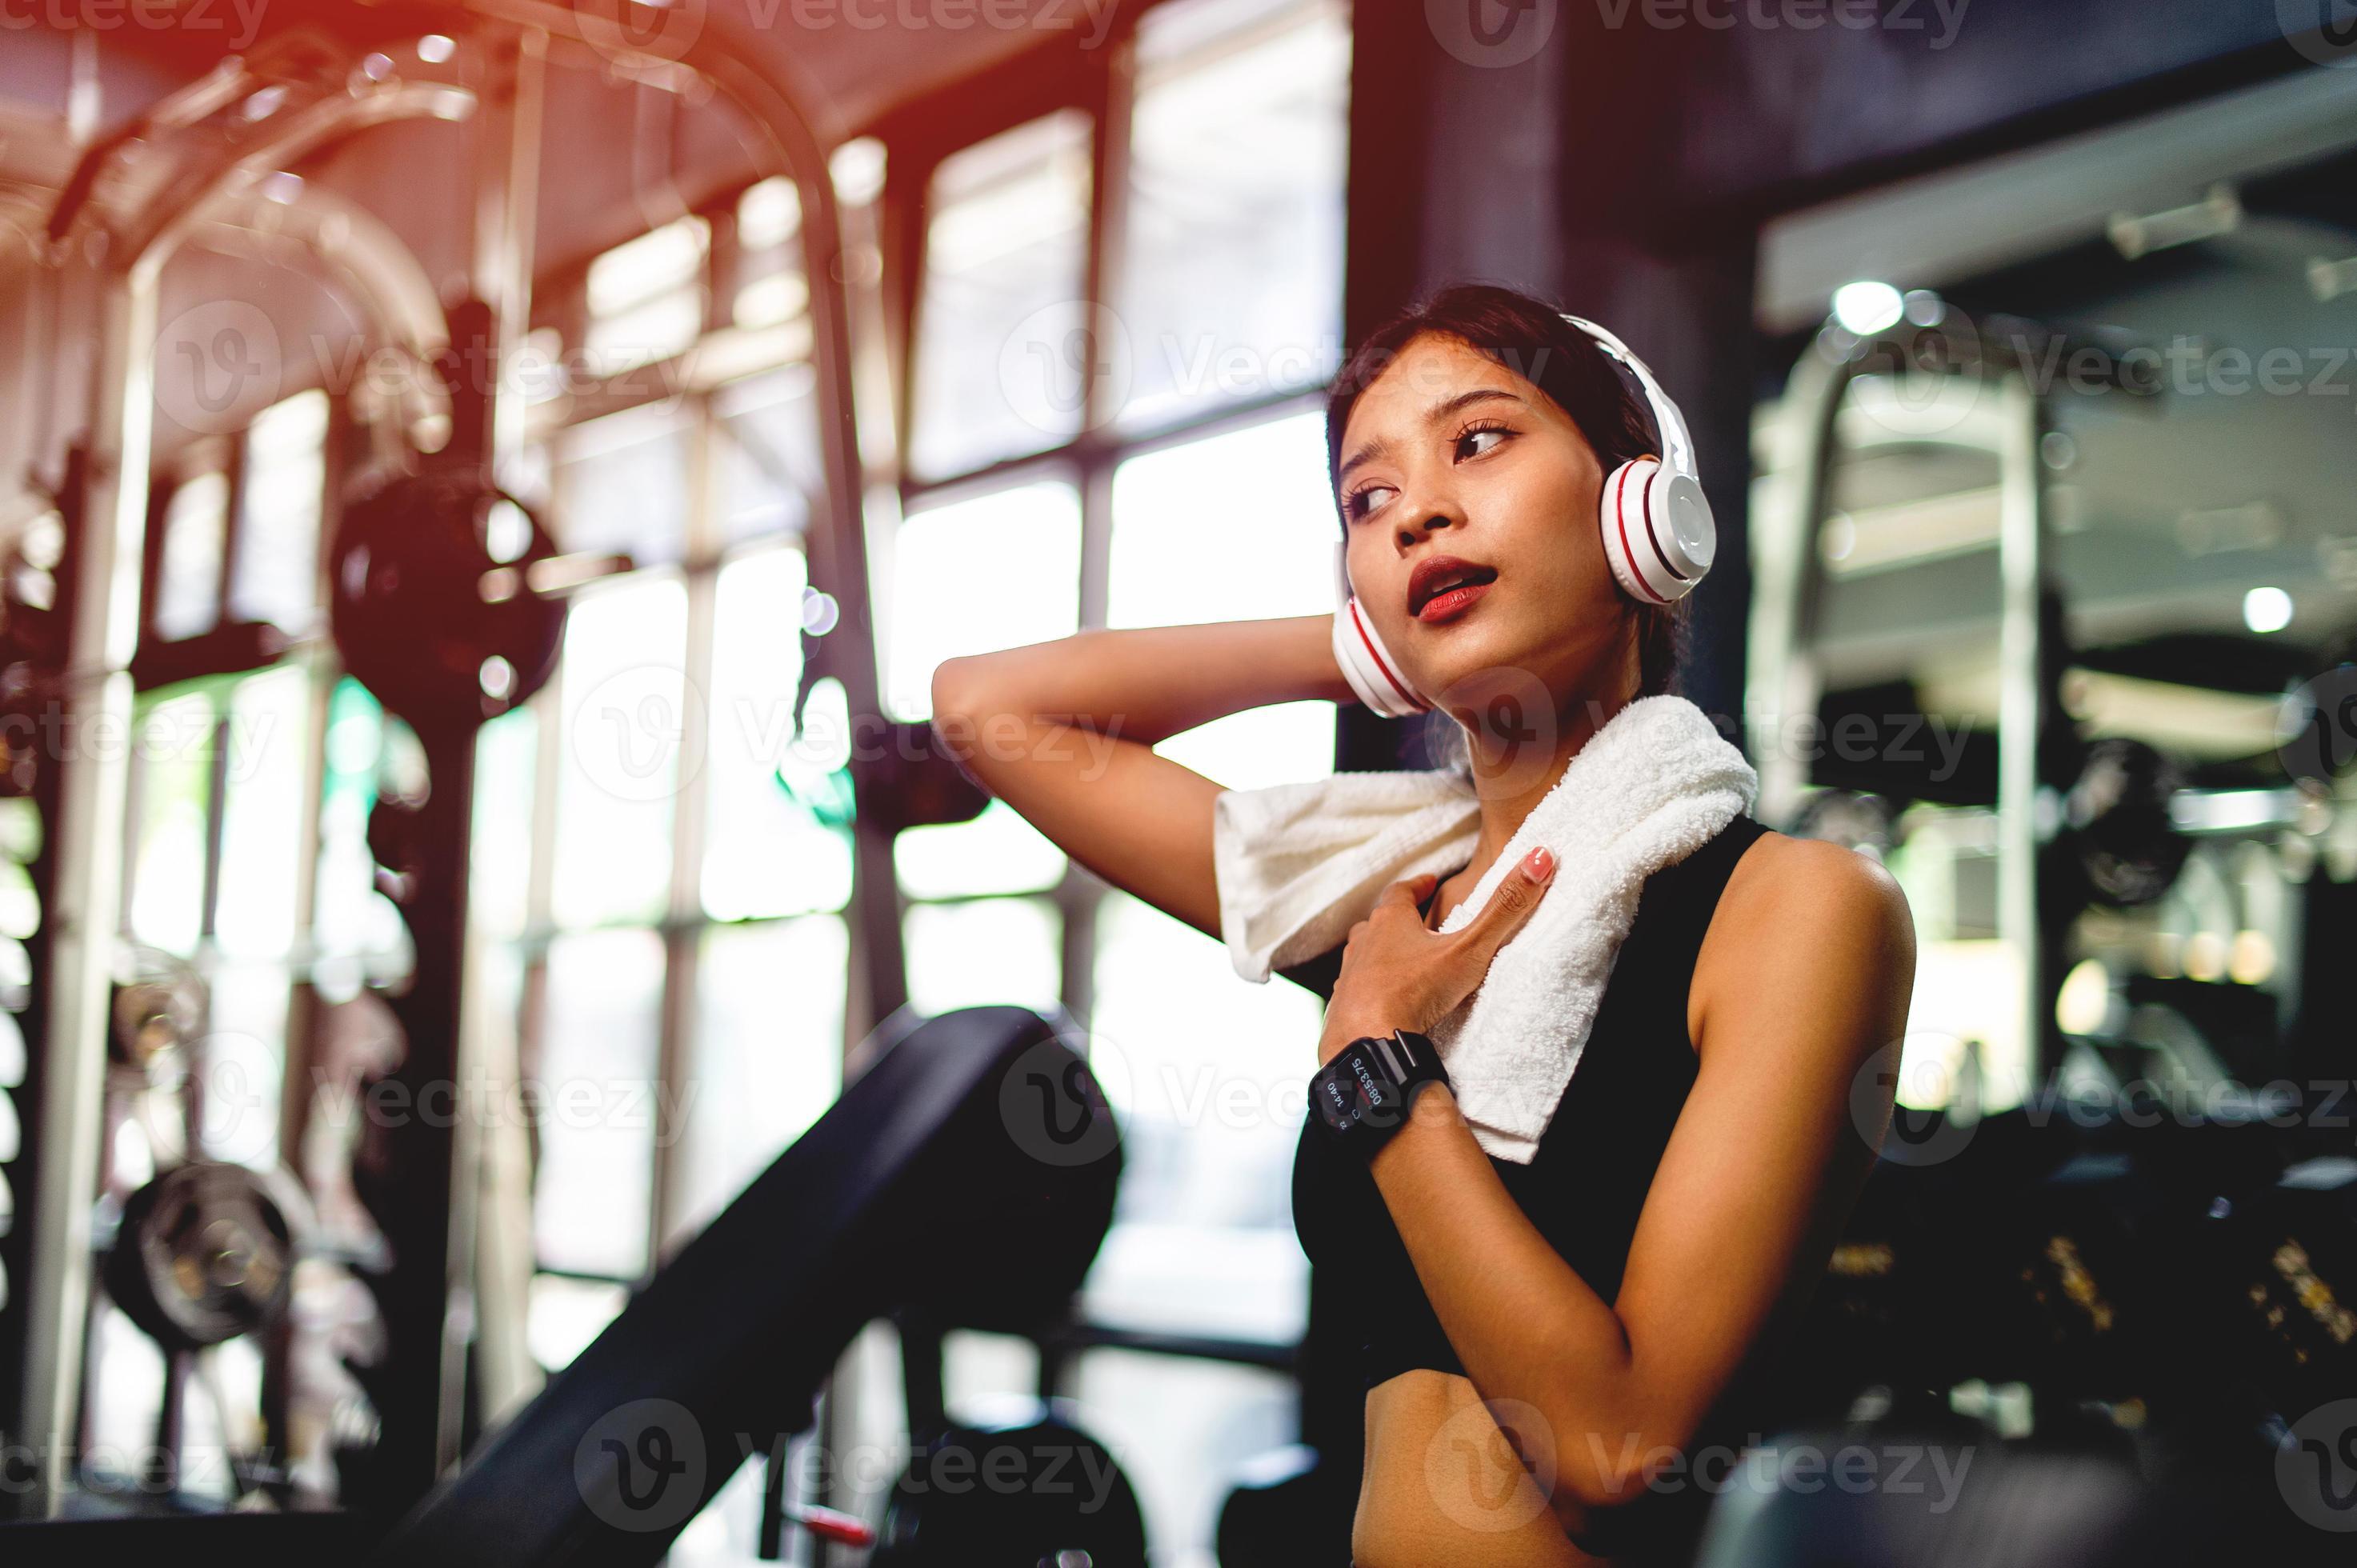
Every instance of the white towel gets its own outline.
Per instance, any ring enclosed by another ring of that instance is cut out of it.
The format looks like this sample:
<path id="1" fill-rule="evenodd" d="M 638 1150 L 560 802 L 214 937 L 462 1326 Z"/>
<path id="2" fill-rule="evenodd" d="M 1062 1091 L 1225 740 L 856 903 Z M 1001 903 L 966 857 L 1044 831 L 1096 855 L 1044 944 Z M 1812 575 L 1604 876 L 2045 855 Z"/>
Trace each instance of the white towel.
<path id="1" fill-rule="evenodd" d="M 1527 1165 L 1575 1070 L 1646 877 L 1703 845 L 1755 801 L 1759 777 L 1741 753 L 1689 699 L 1663 693 L 1629 703 L 1589 737 L 1466 898 L 1440 924 L 1442 932 L 1464 927 L 1523 856 L 1542 843 L 1556 854 L 1557 871 L 1525 927 L 1499 951 L 1481 987 L 1431 1030 L 1477 1142 L 1493 1157 Z M 1470 777 L 1456 770 L 1340 773 L 1321 780 L 1222 793 L 1214 805 L 1214 847 L 1222 936 L 1239 974 L 1254 982 L 1340 945 L 1388 884 L 1427 872 L 1444 875 L 1468 864 L 1478 839 L 1480 807 Z"/>

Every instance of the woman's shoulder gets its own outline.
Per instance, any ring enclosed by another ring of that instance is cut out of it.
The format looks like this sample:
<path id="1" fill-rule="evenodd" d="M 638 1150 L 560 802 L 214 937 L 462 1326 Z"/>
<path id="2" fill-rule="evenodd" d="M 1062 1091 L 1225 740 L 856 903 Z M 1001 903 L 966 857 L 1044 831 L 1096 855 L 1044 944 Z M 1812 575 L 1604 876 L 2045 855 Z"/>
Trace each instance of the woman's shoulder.
<path id="1" fill-rule="evenodd" d="M 1804 1003 L 1812 993 L 1833 990 L 1892 992 L 1891 1003 L 1902 1008 L 1914 968 L 1914 928 L 1904 891 L 1889 869 L 1873 856 L 1834 843 L 1762 829 L 1740 855 L 1722 894 L 1697 958 L 1695 983 L 1697 1014 L 1706 995 L 1772 993 L 1789 1002 Z"/>
<path id="2" fill-rule="evenodd" d="M 1756 824 L 1730 873 L 1713 923 L 1760 931 L 1790 927 L 1803 932 L 1832 927 L 1883 928 L 1897 920 L 1911 924 L 1903 890 L 1896 876 L 1877 857 L 1829 841 L 1800 837 Z"/>

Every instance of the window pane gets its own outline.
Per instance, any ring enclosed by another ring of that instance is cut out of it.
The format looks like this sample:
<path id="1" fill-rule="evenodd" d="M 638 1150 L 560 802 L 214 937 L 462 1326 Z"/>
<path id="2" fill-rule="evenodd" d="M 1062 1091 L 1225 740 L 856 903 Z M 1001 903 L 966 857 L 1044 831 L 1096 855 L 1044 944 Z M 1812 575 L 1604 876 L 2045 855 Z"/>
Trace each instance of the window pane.
<path id="1" fill-rule="evenodd" d="M 823 470 L 817 446 L 816 376 L 810 364 L 800 363 L 728 385 L 716 393 L 721 469 L 722 535 L 727 543 L 781 532 L 799 532 L 807 525 L 812 497 L 823 491 Z"/>
<path id="2" fill-rule="evenodd" d="M 221 865 L 216 923 L 218 940 L 226 952 L 254 956 L 284 956 L 293 947 L 295 903 L 301 847 L 296 830 L 302 821 L 311 686 L 307 671 L 293 665 L 256 674 L 238 683 L 231 696 Z"/>
<path id="3" fill-rule="evenodd" d="M 912 898 L 943 898 L 1047 890 L 1061 880 L 1067 863 L 1065 854 L 1006 803 L 994 799 L 974 821 L 964 823 L 917 827 L 899 833 L 895 845 L 896 866 L 902 889 Z"/>
<path id="4" fill-rule="evenodd" d="M 213 713 L 210 699 L 199 693 L 143 705 L 135 718 L 137 785 L 133 875 L 129 912 L 131 930 L 137 940 L 185 956 L 193 955 L 201 934 L 207 856 Z"/>
<path id="5" fill-rule="evenodd" d="M 217 620 L 221 560 L 225 543 L 229 487 L 225 475 L 208 472 L 185 480 L 174 489 L 165 510 L 163 554 L 153 618 L 156 634 L 167 641 L 189 637 L 211 628 Z"/>
<path id="6" fill-rule="evenodd" d="M 553 1372 L 568 1366 L 620 1313 L 628 1303 L 628 1288 L 619 1284 L 541 1274 L 533 1276 L 529 1288 L 526 1336 L 532 1356 L 544 1369 Z"/>
<path id="7" fill-rule="evenodd" d="M 1126 894 L 1111 893 L 1100 906 L 1091 1058 L 1123 1123 L 1126 1160 L 1118 1220 L 1086 1288 L 1092 1313 L 1107 1318 L 1283 1338 L 1298 1334 L 1306 1318 L 1306 1266 L 1291 1230 L 1290 1170 L 1322 1015 L 1317 996 L 1292 985 L 1253 985 L 1236 977 L 1222 945 Z"/>
<path id="8" fill-rule="evenodd" d="M 545 1014 L 536 1068 L 526 1074 L 534 1086 L 540 1140 L 534 1187 L 534 1230 L 540 1260 L 545 1266 L 574 1272 L 634 1277 L 647 1266 L 651 1182 L 657 1123 L 656 1064 L 664 953 L 660 936 L 650 930 L 610 930 L 558 939 L 548 948 Z"/>
<path id="9" fill-rule="evenodd" d="M 910 1001 L 919 1012 L 930 1015 L 974 1005 L 1015 1004 L 1047 1010 L 1060 1004 L 1061 985 L 1060 917 L 1054 904 L 1043 898 L 996 898 L 952 905 L 918 905 L 908 909 L 904 929 Z"/>
<path id="10" fill-rule="evenodd" d="M 326 392 L 312 390 L 274 405 L 256 418 L 248 435 L 236 558 L 231 578 L 230 612 L 237 618 L 272 622 L 295 634 L 307 630 L 317 619 L 317 579 L 329 405 Z"/>
<path id="11" fill-rule="evenodd" d="M 844 908 L 851 899 L 852 855 L 847 832 L 819 822 L 781 783 L 778 768 L 798 739 L 793 703 L 802 662 L 798 609 L 806 580 L 806 560 L 799 550 L 781 547 L 728 564 L 717 577 L 706 787 L 710 822 L 700 890 L 704 908 L 716 919 L 738 919 Z"/>
<path id="12" fill-rule="evenodd" d="M 1114 482 L 1108 624 L 1116 627 L 1169 625 L 1329 613 L 1334 609 L 1333 552 L 1342 534 L 1328 484 L 1322 414 L 1306 413 L 1135 456 L 1119 465 Z M 1237 571 L 1233 548 L 1249 541 L 1253 570 Z M 1216 533 L 1207 533 L 1207 520 L 1216 520 Z"/>
<path id="13" fill-rule="evenodd" d="M 556 471 L 554 516 L 551 526 L 565 551 L 628 551 L 640 565 L 678 561 L 683 549 L 690 484 L 687 431 L 668 410 L 649 407 L 610 415 L 576 426 L 563 440 Z"/>
<path id="14" fill-rule="evenodd" d="M 887 705 L 895 717 L 915 721 L 930 717 L 931 673 L 948 658 L 1034 643 L 1070 635 L 1078 629 L 1081 519 L 1077 491 L 1065 483 L 1043 482 L 911 514 L 900 525 L 895 540 L 888 636 Z"/>
<path id="15" fill-rule="evenodd" d="M 489 933 L 509 937 L 520 935 L 527 926 L 539 733 L 539 712 L 526 705 L 513 709 L 487 723 L 479 733 L 468 913 L 471 919 Z"/>
<path id="16" fill-rule="evenodd" d="M 687 1088 L 681 1165 L 683 1187 L 673 1240 L 695 1233 L 824 1112 L 840 1092 L 848 940 L 845 922 L 832 915 L 709 930 L 703 940 L 698 977 L 698 1023 Z"/>
<path id="17" fill-rule="evenodd" d="M 685 764 L 702 762 L 702 749 L 683 743 L 691 736 L 683 671 L 686 617 L 686 591 L 675 578 L 636 578 L 576 597 L 565 631 L 562 680 L 566 746 L 560 782 L 552 899 L 554 918 L 561 927 L 659 918 L 667 908 L 672 806 Z"/>
<path id="18" fill-rule="evenodd" d="M 932 177 L 921 296 L 918 307 L 910 459 L 914 471 L 931 478 L 959 473 L 1068 440 L 1081 429 L 1088 354 L 1078 334 L 1092 324 L 1082 304 L 1090 195 L 1090 120 L 1082 111 L 1065 110 L 990 138 L 944 159 Z"/>
<path id="19" fill-rule="evenodd" d="M 703 274 L 710 227 L 700 216 L 675 220 L 603 253 L 591 263 L 586 283 L 590 320 L 583 353 L 593 373 L 604 375 L 679 353 L 691 345 L 702 329 L 704 312 Z"/>
<path id="20" fill-rule="evenodd" d="M 1160 424 L 1229 402 L 1323 383 L 1340 365 L 1350 32 L 1348 5 L 1327 0 L 1275 7 L 1255 0 L 1182 0 L 1156 8 L 1142 23 L 1123 276 L 1114 305 L 1127 331 L 1134 378 L 1120 418 L 1129 427 Z"/>
<path id="21" fill-rule="evenodd" d="M 289 975 L 281 964 L 242 962 L 220 965 L 210 977 L 210 1014 L 203 1046 L 200 1133 L 206 1155 L 268 1170 L 279 1158 L 278 1133 L 286 1032 L 291 998 Z"/>

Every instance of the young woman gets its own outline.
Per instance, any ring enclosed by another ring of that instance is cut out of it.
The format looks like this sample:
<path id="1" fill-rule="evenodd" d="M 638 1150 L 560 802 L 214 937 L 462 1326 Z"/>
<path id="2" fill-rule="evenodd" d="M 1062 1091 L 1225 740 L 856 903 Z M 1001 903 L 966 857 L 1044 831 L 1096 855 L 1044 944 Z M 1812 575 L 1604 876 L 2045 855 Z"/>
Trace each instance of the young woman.
<path id="1" fill-rule="evenodd" d="M 1486 1155 L 1441 1085 L 1420 1093 L 1408 1123 L 1363 1161 L 1305 1136 L 1296 1170 L 1295 1213 L 1305 1248 L 1367 1324 L 1365 1466 L 1351 1546 L 1360 1568 L 1563 1564 L 1676 1551 L 1725 1473 L 1688 1467 L 1707 1444 L 1740 1444 L 1770 1413 L 1757 1401 L 1781 1333 L 1810 1294 L 1877 1151 L 1890 1100 L 1876 1055 L 1902 1035 L 1914 964 L 1912 925 L 1898 885 L 1877 863 L 1841 847 L 1785 837 L 1738 815 L 1717 838 L 1648 880 L 1573 1080 L 1527 1165 Z M 1438 930 L 1596 730 L 1630 702 L 1673 690 L 1684 605 L 1642 605 L 1615 584 L 1598 522 L 1602 481 L 1621 462 L 1656 450 L 1645 407 L 1590 340 L 1541 300 L 1469 285 L 1445 291 L 1361 343 L 1329 398 L 1329 463 L 1358 604 L 1418 692 L 1476 692 L 1491 671 L 1542 683 L 1555 714 L 1539 766 L 1485 726 L 1483 703 L 1435 704 L 1456 722 L 1480 801 L 1478 846 L 1455 875 L 1392 886 L 1331 961 L 1286 972 L 1321 988 L 1332 977 L 1319 1063 L 1359 1036 L 1426 1028 L 1466 999 L 1544 895 L 1552 865 L 1523 862 L 1462 929 Z M 1221 933 L 1212 812 L 1222 787 L 1151 751 L 1160 739 L 1243 708 L 1306 698 L 1352 701 L 1325 617 L 1105 632 L 946 662 L 932 684 L 939 729 L 977 779 L 1097 875 L 1217 938 Z M 1434 608 L 1432 559 L 1468 564 L 1487 586 Z M 1206 548 L 1222 546 L 1216 506 L 1205 508 Z"/>

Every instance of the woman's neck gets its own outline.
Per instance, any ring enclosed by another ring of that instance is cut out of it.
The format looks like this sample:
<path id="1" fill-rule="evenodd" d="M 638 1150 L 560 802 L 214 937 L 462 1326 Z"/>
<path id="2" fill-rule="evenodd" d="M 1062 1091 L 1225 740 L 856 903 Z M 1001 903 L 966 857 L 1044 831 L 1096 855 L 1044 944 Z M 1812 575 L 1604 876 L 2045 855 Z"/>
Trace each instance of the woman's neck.
<path id="1" fill-rule="evenodd" d="M 1554 714 L 1551 743 L 1524 725 L 1467 727 L 1466 740 L 1480 805 L 1480 824 L 1476 844 L 1462 877 L 1446 901 L 1450 907 L 1484 875 L 1540 800 L 1560 782 L 1570 763 L 1593 735 L 1638 696 L 1641 687 L 1633 659 L 1618 694 L 1609 700 L 1587 690 L 1577 692 Z M 1493 707 L 1492 714 L 1513 711 Z"/>

